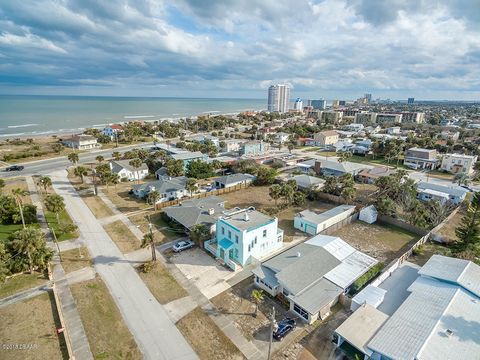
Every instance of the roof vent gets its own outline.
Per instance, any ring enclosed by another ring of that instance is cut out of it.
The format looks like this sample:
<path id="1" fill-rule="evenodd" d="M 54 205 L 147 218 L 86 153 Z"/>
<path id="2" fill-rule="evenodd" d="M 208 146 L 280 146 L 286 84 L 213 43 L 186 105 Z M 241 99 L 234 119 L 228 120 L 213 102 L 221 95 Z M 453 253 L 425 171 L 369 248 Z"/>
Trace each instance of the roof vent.
<path id="1" fill-rule="evenodd" d="M 244 216 L 244 221 L 249 221 L 249 217 L 247 211 L 245 211 Z"/>
<path id="2" fill-rule="evenodd" d="M 445 332 L 448 337 L 449 337 L 454 334 L 453 330 L 449 329 L 448 328 Z"/>
<path id="3" fill-rule="evenodd" d="M 213 208 L 209 208 L 208 210 L 208 214 L 211 215 L 213 215 L 215 213 L 215 209 Z"/>
<path id="4" fill-rule="evenodd" d="M 297 252 L 297 257 L 301 257 L 301 252 Z"/>

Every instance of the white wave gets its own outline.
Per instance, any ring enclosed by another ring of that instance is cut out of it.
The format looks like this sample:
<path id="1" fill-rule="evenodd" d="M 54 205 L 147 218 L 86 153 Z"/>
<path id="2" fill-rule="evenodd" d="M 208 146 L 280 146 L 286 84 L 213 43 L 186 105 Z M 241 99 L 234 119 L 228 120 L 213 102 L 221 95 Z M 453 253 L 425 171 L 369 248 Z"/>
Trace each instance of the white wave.
<path id="1" fill-rule="evenodd" d="M 25 133 L 15 133 L 11 134 L 0 134 L 0 137 L 11 137 L 25 135 Z"/>
<path id="2" fill-rule="evenodd" d="M 37 126 L 40 124 L 24 124 L 20 125 L 10 125 L 6 127 L 8 128 L 17 128 L 30 127 Z"/>
<path id="3" fill-rule="evenodd" d="M 126 115 L 123 117 L 127 119 L 136 118 L 152 118 L 156 116 L 154 115 Z"/>
<path id="4" fill-rule="evenodd" d="M 102 127 L 110 124 L 94 124 L 96 125 L 92 125 L 92 127 Z"/>
<path id="5" fill-rule="evenodd" d="M 173 114 L 171 115 L 173 116 L 179 116 L 180 114 L 175 113 Z"/>

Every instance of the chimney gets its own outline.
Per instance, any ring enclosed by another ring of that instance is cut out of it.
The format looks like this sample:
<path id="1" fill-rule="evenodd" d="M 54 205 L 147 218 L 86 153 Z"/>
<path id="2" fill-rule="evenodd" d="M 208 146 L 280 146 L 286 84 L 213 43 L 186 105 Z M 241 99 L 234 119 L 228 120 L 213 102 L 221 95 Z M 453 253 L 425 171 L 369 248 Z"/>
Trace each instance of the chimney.
<path id="1" fill-rule="evenodd" d="M 321 172 L 321 162 L 319 161 L 315 161 L 314 170 L 317 175 L 319 175 Z"/>
<path id="2" fill-rule="evenodd" d="M 245 211 L 244 216 L 244 221 L 247 221 L 245 222 L 249 221 L 249 218 L 248 213 L 249 212 Z"/>
<path id="3" fill-rule="evenodd" d="M 299 252 L 297 252 L 297 257 L 300 258 L 301 257 L 301 253 Z"/>
<path id="4" fill-rule="evenodd" d="M 211 215 L 213 215 L 215 213 L 215 209 L 213 208 L 209 208 L 208 210 L 208 214 Z"/>

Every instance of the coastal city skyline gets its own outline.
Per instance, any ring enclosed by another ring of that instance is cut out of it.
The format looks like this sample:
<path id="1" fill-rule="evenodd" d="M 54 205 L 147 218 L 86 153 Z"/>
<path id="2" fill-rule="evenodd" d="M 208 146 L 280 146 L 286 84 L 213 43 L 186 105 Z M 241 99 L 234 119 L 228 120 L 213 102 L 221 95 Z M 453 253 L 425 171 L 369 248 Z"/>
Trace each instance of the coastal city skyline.
<path id="1" fill-rule="evenodd" d="M 89 2 L 43 0 L 38 2 L 3 2 L 0 6 L 0 22 L 2 29 L 0 36 L 0 94 L 119 96 L 261 98 L 271 84 L 287 83 L 298 98 L 356 99 L 359 93 L 370 92 L 381 98 L 402 99 L 413 96 L 425 100 L 477 100 L 480 94 L 478 66 L 480 49 L 478 21 L 479 2 L 437 1 L 433 2 L 397 1 L 390 3 L 361 1 L 296 1 L 262 2 L 258 1 L 228 2 L 211 1 L 206 4 L 191 0 L 183 0 L 175 3 L 142 1 L 115 1 L 93 5 Z"/>

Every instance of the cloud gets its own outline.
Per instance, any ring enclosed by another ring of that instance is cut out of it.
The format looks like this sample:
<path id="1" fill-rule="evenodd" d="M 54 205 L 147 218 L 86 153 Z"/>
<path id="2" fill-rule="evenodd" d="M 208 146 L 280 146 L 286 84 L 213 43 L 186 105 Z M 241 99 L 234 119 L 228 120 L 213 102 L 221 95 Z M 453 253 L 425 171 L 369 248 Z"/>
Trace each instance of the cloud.
<path id="1" fill-rule="evenodd" d="M 459 97 L 480 95 L 480 3 L 476 0 L 429 1 L 425 0 L 253 0 L 238 1 L 232 0 L 179 0 L 175 2 L 151 0 L 113 0 L 106 2 L 91 0 L 34 0 L 0 3 L 0 12 L 0 92 L 7 93 L 13 89 L 48 93 L 55 89 L 88 89 L 92 94 L 109 92 L 113 95 L 263 97 L 268 86 L 276 81 L 293 84 L 292 96 L 313 97 L 341 97 L 353 98 L 368 91 L 380 96 L 400 95 L 431 96 L 457 93 Z"/>

